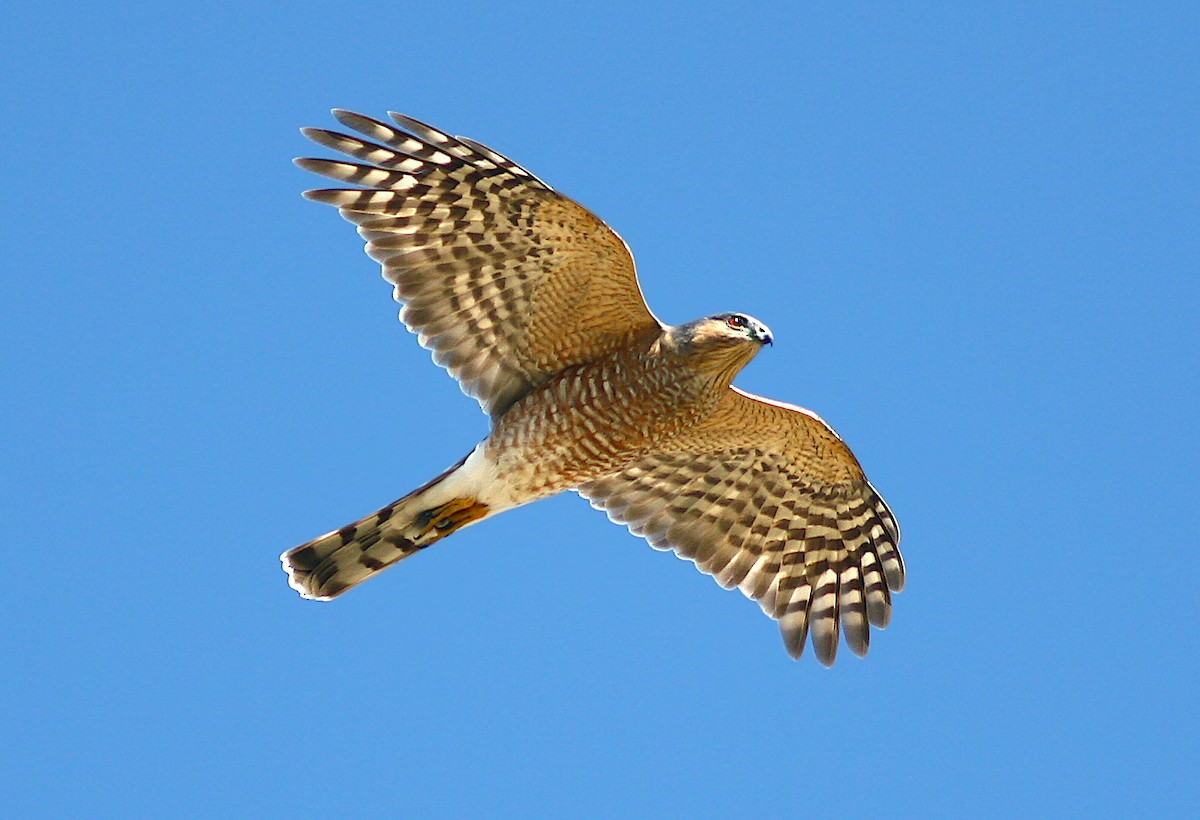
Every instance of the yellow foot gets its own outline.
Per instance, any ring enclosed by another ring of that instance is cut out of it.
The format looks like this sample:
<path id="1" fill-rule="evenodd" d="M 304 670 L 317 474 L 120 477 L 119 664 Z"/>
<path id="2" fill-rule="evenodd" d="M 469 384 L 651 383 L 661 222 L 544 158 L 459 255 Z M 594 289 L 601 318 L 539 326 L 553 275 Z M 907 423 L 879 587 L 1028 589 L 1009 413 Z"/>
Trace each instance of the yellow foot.
<path id="1" fill-rule="evenodd" d="M 472 522 L 479 520 L 487 515 L 488 507 L 472 498 L 462 497 L 423 512 L 417 518 L 416 523 L 419 528 L 418 537 L 423 543 L 427 534 L 436 534 L 428 543 L 443 537 Z"/>

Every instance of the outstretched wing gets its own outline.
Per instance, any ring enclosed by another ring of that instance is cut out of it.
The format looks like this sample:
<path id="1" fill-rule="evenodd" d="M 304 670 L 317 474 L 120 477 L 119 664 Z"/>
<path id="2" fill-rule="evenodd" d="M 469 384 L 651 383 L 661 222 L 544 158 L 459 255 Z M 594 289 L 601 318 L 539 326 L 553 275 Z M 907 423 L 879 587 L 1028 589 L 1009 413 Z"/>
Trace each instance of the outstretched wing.
<path id="1" fill-rule="evenodd" d="M 737 587 L 779 622 L 790 655 L 800 657 L 809 633 L 818 659 L 827 666 L 835 662 L 840 627 L 852 652 L 864 656 L 869 646 L 869 624 L 884 628 L 890 620 L 891 592 L 902 589 L 906 573 L 898 547 L 900 532 L 894 517 L 840 437 L 814 413 L 731 388 L 707 422 L 632 465 L 582 486 L 579 491 L 595 506 L 658 549 L 674 550 L 727 588 Z"/>
<path id="2" fill-rule="evenodd" d="M 318 129 L 303 129 L 312 140 L 363 161 L 359 163 L 318 159 L 297 159 L 299 167 L 364 188 L 306 191 L 306 197 L 336 206 L 367 241 L 367 254 L 382 264 L 384 277 L 394 285 L 394 298 L 405 305 L 399 317 L 485 411 L 498 418 L 516 400 L 557 371 L 656 336 L 662 327 L 641 296 L 632 256 L 621 238 L 590 211 L 557 193 L 521 167 L 475 141 L 450 136 L 408 117 L 390 114 L 403 130 L 348 111 L 334 110 L 337 120 L 371 139 Z"/>

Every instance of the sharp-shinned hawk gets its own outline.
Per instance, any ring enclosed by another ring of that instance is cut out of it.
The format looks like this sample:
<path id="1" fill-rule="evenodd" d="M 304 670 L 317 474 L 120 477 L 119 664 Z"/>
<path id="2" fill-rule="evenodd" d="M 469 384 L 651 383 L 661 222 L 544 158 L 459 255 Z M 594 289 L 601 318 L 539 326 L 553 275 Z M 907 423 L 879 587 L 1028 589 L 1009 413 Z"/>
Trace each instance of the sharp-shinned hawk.
<path id="1" fill-rule="evenodd" d="M 307 198 L 337 206 L 367 242 L 366 249 L 393 287 L 403 323 L 492 418 L 491 434 L 462 461 L 419 489 L 359 521 L 282 554 L 290 585 L 307 598 L 329 600 L 466 525 L 571 488 L 659 550 L 674 550 L 726 588 L 737 587 L 779 622 L 788 653 L 799 658 L 809 635 L 819 661 L 833 664 L 841 632 L 853 653 L 867 653 L 870 626 L 887 626 L 892 594 L 906 579 L 895 518 L 841 438 L 813 412 L 739 391 L 730 382 L 772 336 L 762 323 L 741 313 L 722 313 L 672 327 L 654 317 L 641 295 L 632 256 L 621 238 L 600 219 L 511 161 L 475 141 L 449 135 L 405 116 L 390 114 L 398 127 L 337 109 L 334 117 L 365 138 L 319 129 L 303 129 L 308 138 L 360 161 L 298 159 L 301 168 L 361 187 L 307 191 Z"/>

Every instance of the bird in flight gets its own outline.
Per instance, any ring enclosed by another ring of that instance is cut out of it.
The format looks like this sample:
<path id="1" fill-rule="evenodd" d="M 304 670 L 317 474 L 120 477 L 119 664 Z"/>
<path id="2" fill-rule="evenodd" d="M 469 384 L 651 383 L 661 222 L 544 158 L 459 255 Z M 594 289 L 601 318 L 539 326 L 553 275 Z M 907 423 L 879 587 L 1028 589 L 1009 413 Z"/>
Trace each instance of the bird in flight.
<path id="1" fill-rule="evenodd" d="M 335 206 L 354 224 L 401 305 L 400 319 L 491 418 L 491 433 L 461 461 L 423 486 L 362 519 L 282 554 L 290 585 L 306 598 L 329 600 L 460 529 L 512 508 L 571 489 L 657 549 L 674 551 L 726 588 L 737 587 L 779 623 L 787 652 L 798 659 L 809 640 L 820 663 L 833 664 L 840 638 L 860 657 L 868 651 L 870 626 L 885 627 L 891 618 L 891 596 L 906 580 L 896 520 L 843 440 L 810 410 L 753 395 L 731 385 L 736 374 L 773 338 L 765 324 L 743 313 L 723 312 L 671 327 L 654 316 L 641 294 L 631 253 L 621 238 L 595 215 L 494 150 L 393 112 L 392 125 L 341 109 L 333 116 L 359 136 L 316 128 L 302 129 L 309 139 L 355 160 L 298 158 L 300 168 L 355 186 L 306 191 L 307 198 Z"/>

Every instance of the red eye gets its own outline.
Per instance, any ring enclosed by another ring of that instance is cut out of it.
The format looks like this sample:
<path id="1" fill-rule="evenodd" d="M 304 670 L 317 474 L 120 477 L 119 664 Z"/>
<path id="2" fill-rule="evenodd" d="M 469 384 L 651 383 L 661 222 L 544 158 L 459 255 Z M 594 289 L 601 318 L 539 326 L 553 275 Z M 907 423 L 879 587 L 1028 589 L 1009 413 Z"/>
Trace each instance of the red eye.
<path id="1" fill-rule="evenodd" d="M 727 321 L 728 326 L 735 329 L 740 329 L 746 327 L 747 321 L 744 317 L 735 315 L 728 318 Z"/>

